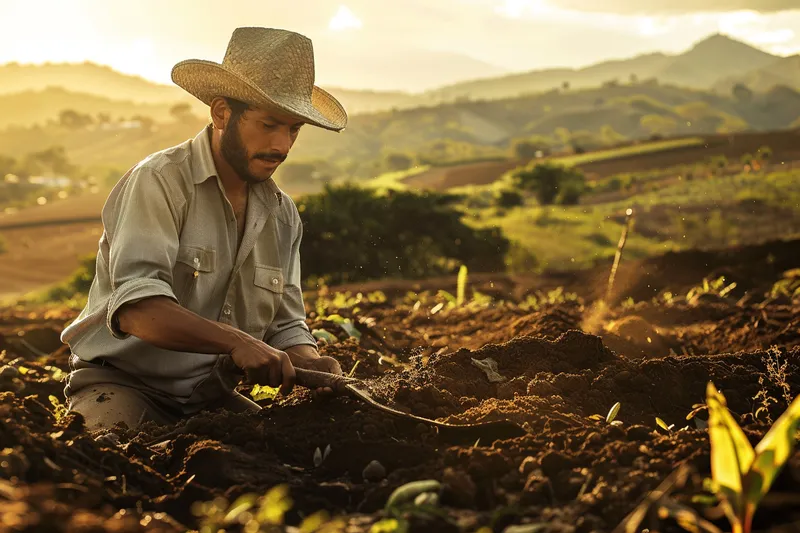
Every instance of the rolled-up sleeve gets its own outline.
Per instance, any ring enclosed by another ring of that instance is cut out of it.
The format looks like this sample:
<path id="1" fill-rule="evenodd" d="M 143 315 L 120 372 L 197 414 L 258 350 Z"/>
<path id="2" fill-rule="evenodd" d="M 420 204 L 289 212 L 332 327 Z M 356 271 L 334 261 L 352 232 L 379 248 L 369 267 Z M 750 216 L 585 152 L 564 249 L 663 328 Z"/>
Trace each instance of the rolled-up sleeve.
<path id="1" fill-rule="evenodd" d="M 145 167 L 136 167 L 126 178 L 124 189 L 117 200 L 117 208 L 112 219 L 104 221 L 109 241 L 109 276 L 112 292 L 108 300 L 107 317 L 107 327 L 116 338 L 123 339 L 129 336 L 115 326 L 115 315 L 123 305 L 156 296 L 167 296 L 178 302 L 172 290 L 172 274 L 179 244 L 180 224 L 179 210 L 162 175 L 153 169 Z"/>
<path id="2" fill-rule="evenodd" d="M 318 346 L 305 321 L 306 317 L 301 286 L 300 245 L 302 238 L 302 223 L 300 223 L 291 250 L 281 303 L 272 322 L 268 327 L 264 337 L 264 342 L 277 349 L 282 350 L 299 345 L 307 345 Z"/>

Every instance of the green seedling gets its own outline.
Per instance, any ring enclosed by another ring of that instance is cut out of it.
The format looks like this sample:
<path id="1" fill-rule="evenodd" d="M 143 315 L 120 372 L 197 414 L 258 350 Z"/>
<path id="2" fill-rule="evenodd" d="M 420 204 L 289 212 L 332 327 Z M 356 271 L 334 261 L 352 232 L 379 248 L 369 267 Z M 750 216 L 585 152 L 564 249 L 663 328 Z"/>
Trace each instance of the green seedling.
<path id="1" fill-rule="evenodd" d="M 709 294 L 716 295 L 720 297 L 725 297 L 738 285 L 734 282 L 725 286 L 725 276 L 721 276 L 714 280 L 709 280 L 708 278 L 704 278 L 702 284 L 691 289 L 688 292 L 685 299 L 688 302 L 692 302 L 702 295 Z"/>
<path id="2" fill-rule="evenodd" d="M 733 533 L 750 533 L 754 514 L 760 501 L 768 491 L 783 465 L 792 454 L 795 442 L 795 435 L 800 423 L 800 396 L 794 400 L 754 449 L 728 409 L 724 395 L 710 382 L 707 386 L 707 404 L 709 412 L 709 424 L 708 428 L 711 447 L 712 489 L 719 499 L 723 509 L 731 524 Z"/>
<path id="3" fill-rule="evenodd" d="M 665 431 L 671 434 L 674 427 L 674 424 L 667 425 L 665 421 L 662 419 L 658 417 L 656 417 L 656 424 Z"/>
<path id="4" fill-rule="evenodd" d="M 195 502 L 192 506 L 191 512 L 198 518 L 200 533 L 214 533 L 232 526 L 237 526 L 245 531 L 262 531 L 266 527 L 283 525 L 284 515 L 293 507 L 293 502 L 289 496 L 289 490 L 287 485 L 279 485 L 274 487 L 261 497 L 256 494 L 250 493 L 242 495 L 229 505 L 227 499 L 220 497 L 208 502 Z"/>
<path id="5" fill-rule="evenodd" d="M 49 395 L 48 399 L 53 407 L 53 415 L 56 421 L 60 421 L 68 412 L 67 408 L 57 397 L 53 395 Z"/>
<path id="6" fill-rule="evenodd" d="M 457 289 L 456 306 L 459 307 L 463 306 L 466 300 L 466 290 L 468 271 L 466 265 L 461 265 L 458 273 L 457 282 Z"/>
<path id="7" fill-rule="evenodd" d="M 322 329 L 314 329 L 311 333 L 317 341 L 326 344 L 333 344 L 338 342 L 338 338 L 334 335 L 326 330 Z"/>
<path id="8" fill-rule="evenodd" d="M 616 402 L 610 409 L 605 417 L 599 414 L 594 414 L 588 417 L 590 419 L 596 421 L 601 421 L 605 420 L 607 424 L 615 426 L 621 425 L 624 423 L 621 421 L 616 419 L 621 407 L 621 402 Z"/>

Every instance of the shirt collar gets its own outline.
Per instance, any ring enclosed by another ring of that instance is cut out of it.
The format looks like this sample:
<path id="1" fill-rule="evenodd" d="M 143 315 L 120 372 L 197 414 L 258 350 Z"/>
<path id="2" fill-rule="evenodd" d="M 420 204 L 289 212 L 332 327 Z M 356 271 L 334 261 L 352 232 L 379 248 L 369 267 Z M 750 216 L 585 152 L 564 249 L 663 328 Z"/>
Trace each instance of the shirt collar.
<path id="1" fill-rule="evenodd" d="M 202 129 L 191 142 L 192 172 L 192 179 L 194 184 L 204 183 L 209 178 L 218 176 L 212 154 L 210 138 L 212 125 L 210 124 Z M 250 188 L 266 207 L 273 208 L 282 205 L 283 193 L 272 178 Z"/>

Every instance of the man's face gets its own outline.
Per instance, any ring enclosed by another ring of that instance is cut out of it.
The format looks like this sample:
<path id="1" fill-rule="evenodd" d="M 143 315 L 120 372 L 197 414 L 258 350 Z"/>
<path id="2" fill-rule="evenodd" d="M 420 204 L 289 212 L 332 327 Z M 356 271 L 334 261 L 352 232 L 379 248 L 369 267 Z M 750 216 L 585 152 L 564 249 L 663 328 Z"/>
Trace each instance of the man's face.
<path id="1" fill-rule="evenodd" d="M 242 180 L 250 184 L 257 184 L 268 180 L 287 156 L 298 135 L 303 123 L 279 111 L 269 111 L 251 108 L 245 111 L 238 120 L 229 120 L 227 126 L 221 136 L 221 153 Z"/>

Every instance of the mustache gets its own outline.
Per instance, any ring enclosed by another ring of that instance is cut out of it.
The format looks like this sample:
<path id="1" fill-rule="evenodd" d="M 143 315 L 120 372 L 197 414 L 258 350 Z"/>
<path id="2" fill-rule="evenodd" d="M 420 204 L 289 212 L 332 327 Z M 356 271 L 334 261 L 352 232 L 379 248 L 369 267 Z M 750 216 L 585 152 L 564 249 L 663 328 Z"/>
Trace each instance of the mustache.
<path id="1" fill-rule="evenodd" d="M 278 153 L 270 153 L 272 154 L 260 153 L 262 154 L 257 154 L 252 158 L 259 159 L 271 162 L 281 163 L 285 161 L 287 157 L 286 155 Z"/>

